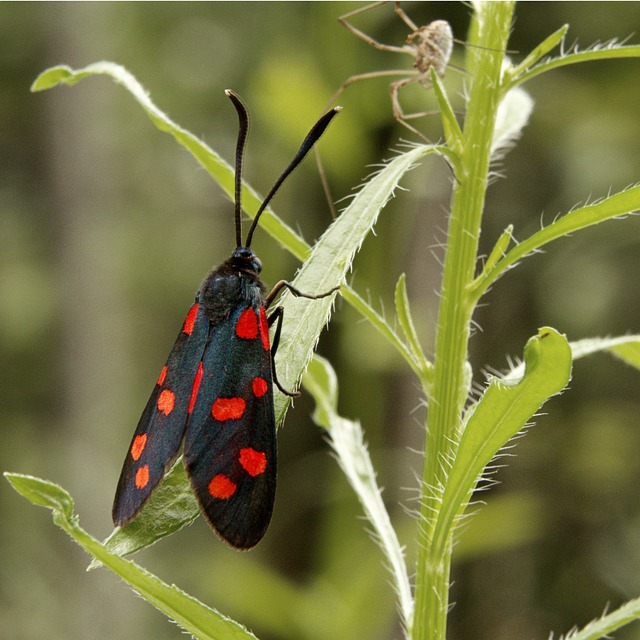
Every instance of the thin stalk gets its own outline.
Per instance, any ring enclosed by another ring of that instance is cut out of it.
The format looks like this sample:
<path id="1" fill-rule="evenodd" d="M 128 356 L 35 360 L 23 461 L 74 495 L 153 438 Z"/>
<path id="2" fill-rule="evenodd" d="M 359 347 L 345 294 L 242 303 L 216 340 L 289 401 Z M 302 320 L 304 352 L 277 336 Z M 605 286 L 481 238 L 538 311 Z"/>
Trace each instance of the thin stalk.
<path id="1" fill-rule="evenodd" d="M 475 41 L 467 52 L 469 58 L 468 75 L 471 83 L 463 137 L 463 150 L 452 201 L 438 320 L 434 369 L 434 383 L 429 408 L 423 475 L 416 575 L 416 603 L 412 639 L 417 640 L 445 640 L 449 601 L 448 596 L 451 553 L 450 540 L 444 553 L 435 558 L 432 546 L 432 534 L 440 504 L 441 487 L 446 483 L 447 470 L 445 460 L 457 431 L 465 399 L 465 373 L 473 303 L 466 295 L 467 286 L 474 280 L 481 221 L 488 179 L 491 143 L 500 94 L 500 73 L 512 18 L 514 2 L 488 2 L 477 5 L 476 23 L 471 30 Z"/>

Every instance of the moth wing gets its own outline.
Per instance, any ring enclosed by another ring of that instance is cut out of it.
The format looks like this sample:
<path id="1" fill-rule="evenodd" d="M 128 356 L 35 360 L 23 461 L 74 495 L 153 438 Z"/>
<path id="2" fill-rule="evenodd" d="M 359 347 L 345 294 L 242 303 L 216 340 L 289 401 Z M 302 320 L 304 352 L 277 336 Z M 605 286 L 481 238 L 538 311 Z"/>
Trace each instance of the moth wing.
<path id="1" fill-rule="evenodd" d="M 209 331 L 209 323 L 202 303 L 196 301 L 190 310 L 139 421 L 125 459 L 118 484 L 112 512 L 113 521 L 116 526 L 124 526 L 137 515 L 162 479 L 164 475 L 175 459 L 185 431 L 192 395 Z"/>
<path id="2" fill-rule="evenodd" d="M 211 335 L 203 357 L 203 375 L 185 436 L 184 461 L 194 492 L 207 519 L 216 533 L 234 547 L 241 549 L 251 548 L 263 537 L 271 518 L 275 498 L 276 476 L 276 439 L 273 400 L 271 358 L 266 315 L 263 305 L 235 309 L 228 319 L 211 328 Z"/>

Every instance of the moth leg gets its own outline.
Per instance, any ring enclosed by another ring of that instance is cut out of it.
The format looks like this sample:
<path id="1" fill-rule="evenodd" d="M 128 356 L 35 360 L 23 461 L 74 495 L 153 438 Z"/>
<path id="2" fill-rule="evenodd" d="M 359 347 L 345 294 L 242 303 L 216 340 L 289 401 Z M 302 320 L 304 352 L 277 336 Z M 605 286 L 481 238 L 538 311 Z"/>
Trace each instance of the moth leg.
<path id="1" fill-rule="evenodd" d="M 294 296 L 310 299 L 318 299 L 326 297 L 339 290 L 340 286 L 336 286 L 325 292 L 318 294 L 310 294 L 304 293 L 285 280 L 281 280 L 275 284 L 265 301 L 265 307 L 269 307 L 275 298 L 283 288 L 287 287 Z M 269 326 L 271 325 L 272 320 Z"/>
<path id="2" fill-rule="evenodd" d="M 273 381 L 281 392 L 290 397 L 297 397 L 301 394 L 298 392 L 291 392 L 283 388 L 277 377 L 274 358 L 278 348 L 281 332 L 284 309 L 279 306 L 274 309 L 267 320 L 269 328 L 275 322 L 277 322 L 273 340 L 271 347 L 272 361 L 272 369 Z M 294 296 L 310 299 L 318 299 L 326 297 L 339 290 L 341 286 L 336 286 L 325 292 L 318 294 L 307 294 L 302 292 L 286 280 L 281 280 L 276 283 L 267 297 L 264 304 L 267 309 L 283 288 L 288 288 Z"/>
<path id="3" fill-rule="evenodd" d="M 283 307 L 276 307 L 268 318 L 267 320 L 269 328 L 275 322 L 277 321 L 273 341 L 271 347 L 271 355 L 272 377 L 275 384 L 282 393 L 290 397 L 297 397 L 301 395 L 300 392 L 291 392 L 285 389 L 280 383 L 277 377 L 274 358 L 279 344 L 281 332 L 282 322 L 284 311 Z"/>

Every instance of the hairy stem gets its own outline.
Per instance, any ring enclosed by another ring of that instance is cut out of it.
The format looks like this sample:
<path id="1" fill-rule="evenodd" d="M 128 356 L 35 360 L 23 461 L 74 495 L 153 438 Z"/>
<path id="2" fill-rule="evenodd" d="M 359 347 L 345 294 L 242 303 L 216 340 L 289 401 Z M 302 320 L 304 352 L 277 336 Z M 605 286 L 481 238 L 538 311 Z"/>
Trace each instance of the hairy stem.
<path id="1" fill-rule="evenodd" d="M 473 304 L 465 292 L 475 273 L 480 227 L 488 178 L 491 143 L 500 94 L 500 74 L 510 28 L 513 9 L 513 2 L 479 4 L 472 30 L 472 43 L 468 50 L 469 99 L 463 135 L 463 148 L 452 202 L 439 311 L 434 369 L 434 381 L 427 426 L 418 545 L 419 551 L 416 573 L 416 611 L 412 634 L 414 640 L 445 640 L 451 552 L 450 536 L 445 552 L 435 556 L 432 544 L 433 529 L 440 506 L 438 497 L 446 481 L 447 470 L 444 461 L 457 432 L 466 396 L 465 372 Z"/>

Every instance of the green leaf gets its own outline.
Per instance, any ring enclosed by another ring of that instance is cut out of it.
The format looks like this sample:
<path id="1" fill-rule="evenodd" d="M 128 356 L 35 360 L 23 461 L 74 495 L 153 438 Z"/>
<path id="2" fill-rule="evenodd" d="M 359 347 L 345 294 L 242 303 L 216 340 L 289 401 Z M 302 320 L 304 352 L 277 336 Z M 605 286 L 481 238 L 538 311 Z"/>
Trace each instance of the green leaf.
<path id="1" fill-rule="evenodd" d="M 444 549 L 457 517 L 464 508 L 467 499 L 484 470 L 501 448 L 529 422 L 547 399 L 561 391 L 569 381 L 571 373 L 571 350 L 565 337 L 552 328 L 543 328 L 527 342 L 524 352 L 525 368 L 524 376 L 517 382 L 494 378 L 476 405 L 470 409 L 448 476 L 447 484 L 442 497 L 442 505 L 434 532 L 434 547 Z"/>
<path id="2" fill-rule="evenodd" d="M 146 547 L 192 523 L 200 513 L 199 508 L 194 496 L 180 457 L 165 476 L 162 482 L 138 516 L 126 526 L 117 528 L 102 542 L 106 549 L 120 556 L 130 555 Z M 89 569 L 97 568 L 101 564 L 95 560 L 90 564 Z"/>
<path id="3" fill-rule="evenodd" d="M 31 85 L 31 92 L 37 92 L 49 89 L 63 83 L 70 85 L 74 84 L 87 76 L 91 75 L 95 72 L 88 67 L 87 70 L 74 71 L 69 67 L 65 65 L 61 65 L 48 69 L 41 73 Z"/>
<path id="4" fill-rule="evenodd" d="M 622 360 L 629 365 L 640 370 L 640 335 L 630 335 L 616 338 L 593 338 L 585 339 L 571 343 L 571 347 L 574 359 L 580 358 L 598 352 L 607 351 Z"/>
<path id="5" fill-rule="evenodd" d="M 32 90 L 37 91 L 51 88 L 59 84 L 72 85 L 87 77 L 95 75 L 106 75 L 128 90 L 143 108 L 155 126 L 161 131 L 168 133 L 194 157 L 228 195 L 233 199 L 234 189 L 234 169 L 205 143 L 173 121 L 152 102 L 147 92 L 137 79 L 122 66 L 110 62 L 102 61 L 77 70 L 64 65 L 51 68 L 42 73 L 33 83 Z M 274 237 L 294 255 L 302 260 L 308 255 L 309 248 L 302 238 L 283 222 L 269 208 L 261 215 L 260 226 Z M 263 200 L 249 185 L 243 184 L 243 207 L 252 218 Z"/>
<path id="6" fill-rule="evenodd" d="M 640 45 L 620 46 L 614 41 L 601 45 L 596 45 L 584 51 L 577 51 L 554 58 L 546 60 L 530 68 L 513 79 L 508 85 L 510 88 L 523 83 L 543 73 L 569 65 L 587 62 L 616 59 L 640 57 Z"/>
<path id="7" fill-rule="evenodd" d="M 57 484 L 32 476 L 14 473 L 5 472 L 4 476 L 10 483 L 15 490 L 36 505 L 45 507 L 61 513 L 67 518 L 71 518 L 74 508 L 74 503 L 70 494 Z"/>
<path id="8" fill-rule="evenodd" d="M 310 364 L 304 378 L 304 386 L 313 396 L 316 402 L 314 421 L 327 431 L 332 446 L 336 453 L 339 464 L 362 505 L 365 514 L 375 533 L 374 538 L 385 555 L 399 599 L 400 608 L 406 628 L 410 629 L 413 616 L 413 601 L 409 578 L 402 549 L 383 501 L 381 491 L 376 482 L 376 475 L 364 439 L 362 428 L 359 422 L 346 419 L 338 415 L 336 409 L 338 397 L 337 379 L 331 364 L 323 358 L 316 356 Z"/>
<path id="9" fill-rule="evenodd" d="M 397 317 L 408 344 L 417 363 L 422 373 L 421 377 L 421 381 L 427 395 L 433 380 L 433 365 L 427 359 L 422 349 L 412 318 L 406 287 L 406 279 L 405 274 L 401 274 L 396 285 L 395 294 L 395 304 Z"/>
<path id="10" fill-rule="evenodd" d="M 73 513 L 71 496 L 62 488 L 50 482 L 24 475 L 4 473 L 6 477 L 16 489 L 35 504 L 51 508 L 54 512 L 54 522 L 92 556 L 127 582 L 137 593 L 195 637 L 201 640 L 247 640 L 255 637 L 242 625 L 200 602 L 175 586 L 167 584 L 132 561 L 124 559 L 110 552 L 99 542 L 79 526 L 77 517 Z"/>
<path id="11" fill-rule="evenodd" d="M 613 611 L 593 621 L 580 630 L 575 629 L 560 638 L 560 640 L 598 640 L 609 637 L 615 631 L 640 618 L 640 598 L 635 598 Z"/>
<path id="12" fill-rule="evenodd" d="M 447 145 L 455 157 L 448 156 L 453 162 L 455 167 L 459 167 L 459 156 L 461 156 L 464 150 L 464 137 L 447 96 L 444 86 L 440 78 L 433 67 L 430 70 L 431 80 L 435 96 L 437 100 L 440 112 Z"/>
<path id="13" fill-rule="evenodd" d="M 624 342 L 624 343 L 609 347 L 609 350 L 625 362 L 635 368 L 640 370 L 640 338 L 636 335 L 633 342 L 629 341 Z"/>
<path id="14" fill-rule="evenodd" d="M 528 93 L 518 86 L 509 90 L 501 100 L 497 111 L 491 147 L 492 157 L 501 158 L 505 153 L 519 138 L 526 124 L 533 109 L 533 100 Z"/>
<path id="15" fill-rule="evenodd" d="M 364 185 L 349 205 L 325 232 L 314 246 L 311 255 L 298 272 L 293 283 L 298 289 L 306 293 L 321 293 L 344 283 L 356 253 L 367 235 L 373 228 L 380 212 L 394 192 L 400 179 L 419 159 L 436 150 L 433 146 L 424 144 L 392 159 Z M 287 291 L 282 295 L 281 304 L 285 310 L 280 343 L 276 357 L 276 366 L 281 384 L 287 389 L 295 389 L 302 374 L 311 358 L 319 335 L 330 316 L 334 296 L 315 300 L 294 297 Z M 291 399 L 278 391 L 274 400 L 277 424 L 281 424 Z"/>
<path id="16" fill-rule="evenodd" d="M 512 239 L 513 225 L 508 225 L 508 226 L 498 239 L 485 263 L 483 271 L 490 271 L 504 255 Z"/>
<path id="17" fill-rule="evenodd" d="M 525 256 L 534 252 L 550 242 L 600 223 L 632 213 L 640 209 L 640 185 L 636 185 L 593 204 L 580 207 L 559 218 L 514 247 L 491 269 L 485 269 L 479 278 L 474 281 L 472 291 L 472 298 L 476 300 L 509 268 Z"/>
<path id="18" fill-rule="evenodd" d="M 598 353 L 607 352 L 623 361 L 636 369 L 640 369 L 640 335 L 631 335 L 615 338 L 587 338 L 582 340 L 570 342 L 569 344 L 572 354 L 572 359 L 575 360 Z M 506 383 L 511 383 L 518 380 L 523 376 L 525 365 L 520 364 L 513 368 L 501 378 Z"/>
<path id="19" fill-rule="evenodd" d="M 562 41 L 569 29 L 569 25 L 565 24 L 546 38 L 543 42 L 536 46 L 524 59 L 524 60 L 514 67 L 508 68 L 504 75 L 503 80 L 505 86 L 509 86 L 513 79 L 515 77 L 527 70 L 558 45 Z"/>
<path id="20" fill-rule="evenodd" d="M 338 385 L 336 373 L 330 363 L 320 356 L 315 355 L 303 377 L 303 385 L 311 394 L 314 398 L 316 402 L 313 418 L 315 422 L 328 430 L 333 415 L 337 414 L 338 392 Z"/>

